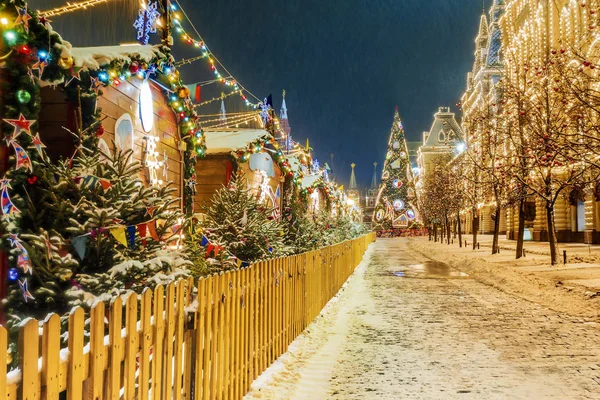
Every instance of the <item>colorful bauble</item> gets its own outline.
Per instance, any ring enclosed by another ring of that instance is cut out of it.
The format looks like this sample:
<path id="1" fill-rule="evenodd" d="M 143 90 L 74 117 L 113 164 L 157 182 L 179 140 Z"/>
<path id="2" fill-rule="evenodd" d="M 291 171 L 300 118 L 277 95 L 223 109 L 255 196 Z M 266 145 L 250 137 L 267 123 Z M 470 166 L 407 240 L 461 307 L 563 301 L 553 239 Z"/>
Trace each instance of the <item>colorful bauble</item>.
<path id="1" fill-rule="evenodd" d="M 71 57 L 60 57 L 57 63 L 60 68 L 65 69 L 69 69 L 73 66 L 74 62 L 73 58 Z"/>
<path id="2" fill-rule="evenodd" d="M 131 64 L 130 64 L 129 68 L 129 72 L 132 74 L 136 74 L 138 73 L 140 69 L 139 65 L 135 62 Z"/>
<path id="3" fill-rule="evenodd" d="M 19 277 L 19 273 L 18 269 L 14 268 L 12 268 L 8 270 L 8 279 L 11 281 L 16 281 Z"/>
<path id="4" fill-rule="evenodd" d="M 401 153 L 400 151 L 400 156 L 403 157 L 407 156 L 406 155 L 406 154 L 403 150 Z"/>
<path id="5" fill-rule="evenodd" d="M 20 89 L 22 90 L 18 90 L 16 94 L 17 101 L 21 104 L 26 104 L 30 102 L 31 100 L 31 95 L 28 91 L 24 90 Z"/>
<path id="6" fill-rule="evenodd" d="M 190 92 L 188 88 L 184 86 L 183 86 L 179 88 L 177 94 L 178 92 L 178 96 L 183 99 L 183 98 L 187 98 L 190 94 Z"/>
<path id="7" fill-rule="evenodd" d="M 395 188 L 399 188 L 402 187 L 403 183 L 403 182 L 398 179 L 396 179 L 393 181 L 393 185 Z"/>
<path id="8" fill-rule="evenodd" d="M 398 149 L 400 147 L 400 143 L 401 142 L 397 141 L 393 143 L 393 147 L 394 149 Z"/>
<path id="9" fill-rule="evenodd" d="M 27 178 L 27 182 L 31 185 L 33 185 L 38 182 L 38 177 L 34 175 L 32 176 L 31 176 Z"/>
<path id="10" fill-rule="evenodd" d="M 375 216 L 376 220 L 381 221 L 383 219 L 384 215 L 383 210 L 379 210 L 377 211 Z"/>
<path id="11" fill-rule="evenodd" d="M 385 170 L 382 175 L 382 179 L 385 180 L 389 178 L 389 171 Z"/>
<path id="12" fill-rule="evenodd" d="M 404 208 L 404 203 L 403 201 L 398 199 L 393 202 L 393 206 L 396 211 L 398 211 Z"/>
<path id="13" fill-rule="evenodd" d="M 413 210 L 411 209 L 410 209 L 406 211 L 406 214 L 407 218 L 411 219 L 411 220 L 415 218 L 415 214 Z"/>
<path id="14" fill-rule="evenodd" d="M 103 135 L 105 131 L 104 130 L 103 126 L 101 124 L 96 131 L 96 136 L 99 137 Z"/>

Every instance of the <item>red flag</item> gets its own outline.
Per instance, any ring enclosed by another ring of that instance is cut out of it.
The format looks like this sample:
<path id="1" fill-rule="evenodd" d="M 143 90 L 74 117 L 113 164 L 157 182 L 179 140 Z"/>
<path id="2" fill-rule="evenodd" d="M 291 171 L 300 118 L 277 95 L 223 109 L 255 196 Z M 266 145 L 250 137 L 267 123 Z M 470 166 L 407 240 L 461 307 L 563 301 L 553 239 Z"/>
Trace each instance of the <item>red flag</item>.
<path id="1" fill-rule="evenodd" d="M 159 242 L 160 242 L 160 238 L 157 233 L 156 228 L 156 222 L 157 221 L 153 220 L 148 223 L 147 224 L 147 228 L 149 232 L 151 237 L 155 240 Z"/>
<path id="2" fill-rule="evenodd" d="M 198 83 L 195 88 L 195 102 L 199 103 L 201 98 L 201 87 Z"/>
<path id="3" fill-rule="evenodd" d="M 137 225 L 137 226 L 139 234 L 142 239 L 142 242 L 145 247 L 147 243 L 146 241 L 147 225 L 144 223 Z"/>
<path id="4" fill-rule="evenodd" d="M 206 257 L 210 257 L 210 255 L 215 248 L 215 245 L 211 244 L 209 244 L 206 249 Z"/>
<path id="5" fill-rule="evenodd" d="M 103 189 L 106 190 L 111 187 L 112 187 L 112 183 L 109 181 L 104 179 L 100 179 L 99 181 Z"/>

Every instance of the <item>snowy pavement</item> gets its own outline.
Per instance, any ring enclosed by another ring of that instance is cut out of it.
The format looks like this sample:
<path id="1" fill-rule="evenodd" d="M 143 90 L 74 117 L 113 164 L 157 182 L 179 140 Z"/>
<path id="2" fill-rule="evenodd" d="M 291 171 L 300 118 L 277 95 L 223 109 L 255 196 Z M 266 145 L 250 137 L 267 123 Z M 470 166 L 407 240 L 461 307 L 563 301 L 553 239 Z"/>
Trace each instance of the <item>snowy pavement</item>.
<path id="1" fill-rule="evenodd" d="M 425 262 L 425 257 L 407 248 L 406 239 L 382 239 L 371 245 L 363 261 L 345 287 L 308 329 L 293 342 L 288 352 L 255 381 L 246 399 L 574 399 L 600 399 L 600 325 L 564 315 L 507 294 L 466 277 L 436 269 L 434 275 L 421 275 L 422 270 L 404 267 Z"/>

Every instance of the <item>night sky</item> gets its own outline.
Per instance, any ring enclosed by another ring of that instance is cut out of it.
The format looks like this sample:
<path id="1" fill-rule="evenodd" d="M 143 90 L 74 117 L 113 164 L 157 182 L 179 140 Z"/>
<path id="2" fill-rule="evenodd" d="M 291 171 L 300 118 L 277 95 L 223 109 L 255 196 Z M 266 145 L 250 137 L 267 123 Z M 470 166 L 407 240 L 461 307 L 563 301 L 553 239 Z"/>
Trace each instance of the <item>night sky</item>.
<path id="1" fill-rule="evenodd" d="M 455 106 L 465 88 L 466 75 L 473 63 L 474 42 L 482 9 L 482 0 L 265 0 L 261 1 L 217 0 L 205 1 L 181 0 L 181 4 L 212 51 L 236 78 L 259 98 L 272 93 L 276 111 L 280 106 L 282 89 L 286 89 L 289 119 L 294 139 L 304 143 L 307 137 L 321 163 L 329 161 L 331 152 L 335 154 L 333 167 L 340 183 L 348 183 L 351 162 L 355 162 L 359 186 L 368 186 L 371 180 L 374 160 L 382 165 L 395 105 L 399 107 L 408 140 L 419 141 L 423 131 L 429 130 L 433 114 L 439 106 Z M 75 46 L 111 45 L 134 40 L 136 35 L 131 25 L 137 9 L 137 1 L 114 0 L 92 10 L 54 18 L 53 27 Z M 187 84 L 211 77 L 206 61 L 200 61 L 180 69 Z M 199 55 L 197 51 L 175 38 L 174 55 L 178 58 Z M 41 9 L 64 4 L 63 0 L 30 0 L 30 7 Z M 233 95 L 226 103 L 228 112 L 245 110 L 240 100 Z"/>

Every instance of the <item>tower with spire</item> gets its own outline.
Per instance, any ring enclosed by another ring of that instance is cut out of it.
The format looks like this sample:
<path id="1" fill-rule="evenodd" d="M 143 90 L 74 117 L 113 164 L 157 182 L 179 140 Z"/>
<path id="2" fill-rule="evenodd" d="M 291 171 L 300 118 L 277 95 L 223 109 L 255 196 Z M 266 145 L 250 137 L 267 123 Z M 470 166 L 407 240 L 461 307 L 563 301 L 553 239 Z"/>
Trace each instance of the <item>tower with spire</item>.
<path id="1" fill-rule="evenodd" d="M 291 128 L 289 124 L 288 116 L 288 112 L 285 98 L 286 94 L 286 90 L 283 90 L 282 95 L 282 103 L 279 116 L 279 124 L 281 132 L 280 136 L 276 138 L 281 148 L 285 149 L 288 153 L 291 149 L 289 148 L 292 142 L 291 137 Z"/>
<path id="2" fill-rule="evenodd" d="M 374 170 L 371 182 L 370 189 L 375 189 L 375 191 L 378 187 L 377 171 L 377 167 L 378 163 L 374 161 L 373 166 L 374 166 Z"/>
<path id="3" fill-rule="evenodd" d="M 225 106 L 224 101 L 224 93 L 221 93 L 221 105 L 220 110 L 219 123 L 221 124 L 225 124 L 227 123 L 227 119 Z"/>

